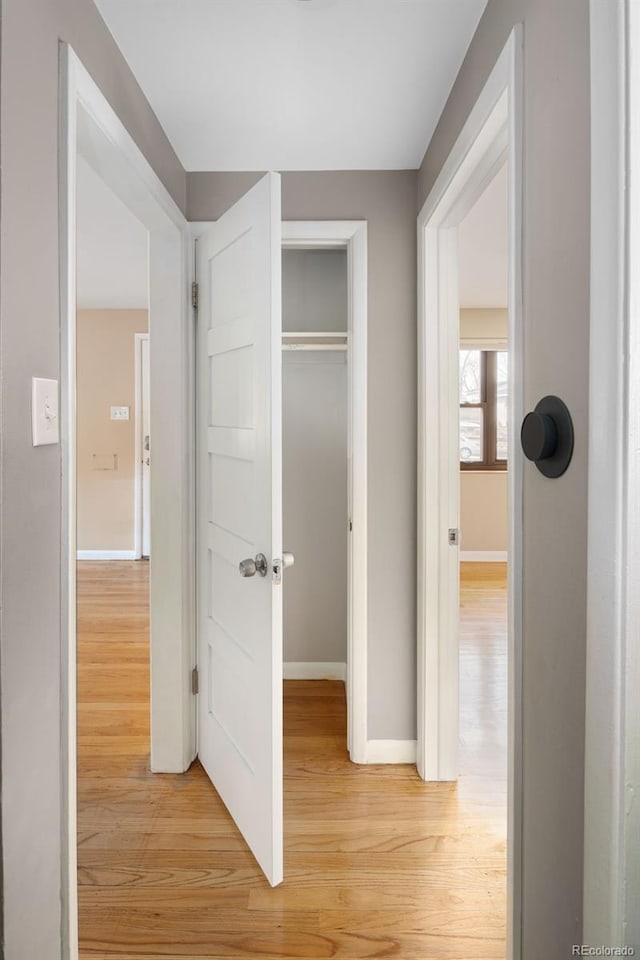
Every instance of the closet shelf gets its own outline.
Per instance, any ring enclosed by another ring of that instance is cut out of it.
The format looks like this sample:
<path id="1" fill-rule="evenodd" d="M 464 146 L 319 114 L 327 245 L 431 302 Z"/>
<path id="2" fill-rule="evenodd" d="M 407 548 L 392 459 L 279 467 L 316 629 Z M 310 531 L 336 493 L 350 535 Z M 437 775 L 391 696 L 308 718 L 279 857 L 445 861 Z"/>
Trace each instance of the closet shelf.
<path id="1" fill-rule="evenodd" d="M 344 332 L 330 332 L 284 331 L 282 335 L 282 345 L 284 350 L 346 350 L 348 343 L 348 334 Z"/>

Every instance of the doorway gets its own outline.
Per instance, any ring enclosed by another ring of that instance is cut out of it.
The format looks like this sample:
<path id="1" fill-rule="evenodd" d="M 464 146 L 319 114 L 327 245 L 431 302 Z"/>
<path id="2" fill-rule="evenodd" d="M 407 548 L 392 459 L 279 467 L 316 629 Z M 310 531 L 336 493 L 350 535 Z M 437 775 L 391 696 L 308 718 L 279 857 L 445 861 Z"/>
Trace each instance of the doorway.
<path id="1" fill-rule="evenodd" d="M 522 668 L 522 459 L 515 454 L 519 440 L 517 429 L 523 418 L 523 389 L 521 265 L 521 32 L 514 29 L 418 218 L 419 281 L 418 494 L 418 771 L 425 780 L 457 781 L 459 776 L 460 698 L 459 602 L 460 522 L 460 331 L 458 227 L 506 162 L 508 185 L 508 334 L 507 338 L 509 450 L 508 492 L 507 767 L 507 815 L 508 959 L 515 960 L 521 956 L 520 930 L 522 797 L 521 780 L 522 740 L 521 706 Z M 466 417 L 480 437 L 480 412 Z M 465 458 L 473 457 L 475 442 L 465 442 Z M 478 366 L 487 364 L 477 351 Z M 479 412 L 486 398 L 481 396 L 477 405 Z"/>
<path id="2" fill-rule="evenodd" d="M 195 656 L 193 577 L 193 463 L 191 381 L 192 331 L 185 293 L 190 270 L 187 222 L 72 49 L 61 44 L 60 174 L 61 406 L 61 444 L 63 507 L 61 520 L 63 563 L 62 617 L 63 649 L 61 737 L 64 770 L 62 802 L 63 894 L 62 954 L 73 959 L 78 956 L 77 897 L 77 644 L 76 587 L 77 503 L 76 352 L 78 325 L 76 272 L 77 254 L 77 164 L 84 161 L 148 232 L 148 307 L 153 319 L 154 336 L 150 359 L 150 377 L 161 389 L 150 388 L 152 415 L 164 424 L 154 452 L 158 476 L 151 492 L 151 527 L 154 550 L 154 573 L 150 590 L 150 636 L 152 689 L 150 719 L 151 768 L 155 771 L 186 771 L 195 753 L 195 711 L 189 680 Z M 108 404 L 108 422 L 132 427 L 131 402 Z M 122 411 L 114 411 L 116 420 L 110 421 L 112 407 L 129 407 L 129 422 Z M 118 453 L 110 448 L 91 451 L 97 454 Z M 134 334 L 130 336 L 132 376 Z"/>

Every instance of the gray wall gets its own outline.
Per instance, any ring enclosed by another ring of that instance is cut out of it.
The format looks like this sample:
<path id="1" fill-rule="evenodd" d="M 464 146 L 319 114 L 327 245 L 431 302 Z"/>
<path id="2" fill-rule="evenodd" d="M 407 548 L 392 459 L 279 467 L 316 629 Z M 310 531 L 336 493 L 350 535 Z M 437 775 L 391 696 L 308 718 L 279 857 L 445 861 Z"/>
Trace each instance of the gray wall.
<path id="1" fill-rule="evenodd" d="M 285 352 L 283 356 L 283 521 L 284 545 L 295 554 L 295 564 L 287 573 L 284 595 L 284 661 L 347 663 L 347 518 L 347 373 L 346 354 L 337 352 Z"/>
<path id="2" fill-rule="evenodd" d="M 586 625 L 587 450 L 589 310 L 589 130 L 589 3 L 585 0 L 491 0 L 488 4 L 425 157 L 420 173 L 420 201 L 425 199 L 515 22 L 524 23 L 524 168 L 523 251 L 525 350 L 525 402 L 528 410 L 546 393 L 558 393 L 568 404 L 575 422 L 576 440 L 573 463 L 563 478 L 549 482 L 530 463 L 525 465 L 524 516 L 524 725 L 523 942 L 525 960 L 569 957 L 572 944 L 581 942 L 582 902 L 585 649 Z"/>
<path id="3" fill-rule="evenodd" d="M 2 557 L 2 783 L 5 949 L 9 960 L 53 960 L 59 956 L 60 926 L 60 580 L 60 447 L 33 448 L 30 435 L 30 376 L 59 377 L 58 202 L 58 39 L 70 41 L 179 205 L 184 206 L 186 175 L 91 0 L 3 0 L 1 137 L 2 143 L 1 327 L 3 439 L 1 543 Z"/>
<path id="4" fill-rule="evenodd" d="M 368 316 L 369 328 L 368 351 L 368 427 L 369 697 L 368 739 L 414 739 L 416 727 L 415 690 L 416 408 L 416 171 L 389 172 L 287 172 L 282 175 L 284 220 L 329 219 L 368 220 Z M 215 220 L 260 177 L 258 173 L 191 173 L 187 175 L 187 217 L 191 220 Z"/>
<path id="5" fill-rule="evenodd" d="M 348 508 L 347 485 L 347 354 L 334 351 L 283 351 L 283 356 L 283 529 L 285 548 L 293 552 L 297 561 L 287 575 L 284 593 L 284 662 L 347 662 L 347 530 Z M 348 330 L 348 275 L 346 250 L 284 250 L 282 256 L 282 309 L 284 330 L 304 332 Z"/>

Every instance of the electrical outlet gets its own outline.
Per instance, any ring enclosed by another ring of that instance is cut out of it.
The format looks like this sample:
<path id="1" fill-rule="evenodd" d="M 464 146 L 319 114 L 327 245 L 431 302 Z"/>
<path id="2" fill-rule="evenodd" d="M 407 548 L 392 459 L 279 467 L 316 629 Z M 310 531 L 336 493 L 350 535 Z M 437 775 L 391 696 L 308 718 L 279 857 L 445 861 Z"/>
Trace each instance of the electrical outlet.
<path id="1" fill-rule="evenodd" d="M 129 421 L 129 412 L 130 408 L 127 406 L 110 406 L 110 419 L 113 421 Z"/>

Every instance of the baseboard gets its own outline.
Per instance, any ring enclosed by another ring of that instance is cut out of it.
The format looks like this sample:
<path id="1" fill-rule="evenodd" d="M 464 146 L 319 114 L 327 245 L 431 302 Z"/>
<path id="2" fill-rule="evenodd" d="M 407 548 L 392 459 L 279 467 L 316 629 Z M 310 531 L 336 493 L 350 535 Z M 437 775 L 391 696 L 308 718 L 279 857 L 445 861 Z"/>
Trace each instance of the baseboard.
<path id="1" fill-rule="evenodd" d="M 77 550 L 77 560 L 82 561 L 96 561 L 119 560 L 133 560 L 137 559 L 135 550 Z"/>
<path id="2" fill-rule="evenodd" d="M 368 740 L 367 745 L 366 760 L 367 764 L 415 764 L 417 755 L 417 740 Z"/>
<path id="3" fill-rule="evenodd" d="M 460 551 L 460 562 L 507 562 L 508 558 L 508 551 Z"/>
<path id="4" fill-rule="evenodd" d="M 283 673 L 284 679 L 317 680 L 325 679 L 346 681 L 346 663 L 338 662 L 284 662 L 283 667 Z"/>

